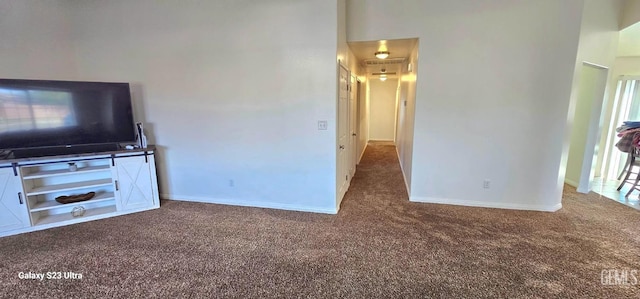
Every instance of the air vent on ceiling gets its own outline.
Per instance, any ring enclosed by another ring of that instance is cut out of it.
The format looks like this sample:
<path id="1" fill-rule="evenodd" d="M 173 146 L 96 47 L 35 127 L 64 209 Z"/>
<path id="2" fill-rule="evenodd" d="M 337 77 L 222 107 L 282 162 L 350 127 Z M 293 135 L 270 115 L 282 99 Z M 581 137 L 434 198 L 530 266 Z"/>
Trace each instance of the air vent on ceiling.
<path id="1" fill-rule="evenodd" d="M 397 64 L 401 64 L 407 59 L 403 58 L 388 58 L 386 59 L 370 59 L 364 60 L 364 65 L 382 65 Z"/>

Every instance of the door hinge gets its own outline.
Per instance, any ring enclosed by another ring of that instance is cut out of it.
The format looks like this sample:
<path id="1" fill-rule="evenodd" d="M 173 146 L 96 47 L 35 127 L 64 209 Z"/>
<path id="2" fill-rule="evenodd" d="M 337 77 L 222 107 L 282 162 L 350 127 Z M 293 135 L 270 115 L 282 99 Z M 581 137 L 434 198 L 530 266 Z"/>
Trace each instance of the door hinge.
<path id="1" fill-rule="evenodd" d="M 19 203 L 22 205 L 23 204 L 24 204 L 22 196 L 22 192 L 18 192 Z"/>
<path id="2" fill-rule="evenodd" d="M 115 180 L 114 182 L 115 186 L 115 190 L 118 191 L 119 191 L 119 187 L 118 180 Z"/>
<path id="3" fill-rule="evenodd" d="M 345 180 L 348 180 L 348 175 L 345 175 Z"/>

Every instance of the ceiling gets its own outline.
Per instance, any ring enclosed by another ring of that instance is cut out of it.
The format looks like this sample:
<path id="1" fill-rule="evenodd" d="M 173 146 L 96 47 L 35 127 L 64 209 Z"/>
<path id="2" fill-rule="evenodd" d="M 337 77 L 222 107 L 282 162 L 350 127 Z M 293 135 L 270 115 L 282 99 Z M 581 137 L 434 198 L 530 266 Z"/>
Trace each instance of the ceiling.
<path id="1" fill-rule="evenodd" d="M 639 22 L 620 31 L 618 52 L 618 56 L 640 56 L 640 22 Z"/>
<path id="2" fill-rule="evenodd" d="M 379 73 L 384 68 L 387 73 L 392 72 L 400 73 L 403 63 L 397 63 L 403 59 L 394 59 L 397 58 L 403 58 L 407 60 L 417 43 L 418 39 L 398 39 L 396 40 L 366 41 L 367 42 L 348 42 L 349 46 L 352 51 L 361 65 L 366 66 L 367 75 L 371 75 L 373 73 Z M 389 57 L 383 60 L 376 58 L 374 54 L 379 51 L 386 51 L 390 52 Z M 374 63 L 382 62 L 385 64 L 366 65 L 364 62 L 368 60 Z"/>

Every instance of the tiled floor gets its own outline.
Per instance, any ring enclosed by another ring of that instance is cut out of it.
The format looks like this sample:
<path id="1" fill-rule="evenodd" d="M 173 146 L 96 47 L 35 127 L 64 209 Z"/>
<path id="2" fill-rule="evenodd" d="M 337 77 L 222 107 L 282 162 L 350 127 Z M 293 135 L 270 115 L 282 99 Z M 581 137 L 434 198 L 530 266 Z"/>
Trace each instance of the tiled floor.
<path id="1" fill-rule="evenodd" d="M 631 183 L 626 183 L 620 191 L 616 190 L 620 183 L 620 181 L 614 180 L 604 180 L 601 178 L 595 178 L 593 184 L 593 191 L 603 196 L 611 199 L 618 202 L 634 208 L 640 210 L 640 202 L 639 198 L 640 194 L 640 191 L 634 191 L 630 194 L 628 198 L 625 198 L 625 194 L 630 190 Z"/>

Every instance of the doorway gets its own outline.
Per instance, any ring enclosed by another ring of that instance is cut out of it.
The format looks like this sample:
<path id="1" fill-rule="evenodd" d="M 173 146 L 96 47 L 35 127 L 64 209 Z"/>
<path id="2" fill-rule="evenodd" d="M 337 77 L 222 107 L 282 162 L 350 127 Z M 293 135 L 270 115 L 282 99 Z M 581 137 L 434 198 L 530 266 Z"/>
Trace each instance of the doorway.
<path id="1" fill-rule="evenodd" d="M 409 193 L 410 185 L 413 138 L 413 128 L 415 113 L 415 100 L 418 54 L 418 38 L 413 38 L 404 39 L 348 42 L 350 57 L 355 59 L 358 63 L 356 68 L 358 76 L 355 80 L 355 98 L 356 114 L 351 114 L 352 123 L 356 128 L 354 141 L 356 145 L 356 152 L 351 154 L 355 161 L 352 165 L 356 165 L 365 153 L 367 145 L 374 141 L 381 141 L 393 145 L 404 175 L 406 188 Z M 381 52 L 384 57 L 378 57 Z"/>
<path id="2" fill-rule="evenodd" d="M 584 62 L 580 70 L 577 99 L 572 122 L 572 128 L 570 139 L 569 154 L 566 169 L 565 182 L 570 185 L 576 187 L 578 192 L 587 193 L 592 189 L 594 176 L 595 176 L 598 153 L 598 146 L 602 124 L 601 123 L 601 115 L 607 82 L 608 72 L 607 68 L 586 62 Z"/>

